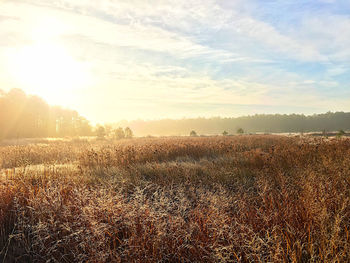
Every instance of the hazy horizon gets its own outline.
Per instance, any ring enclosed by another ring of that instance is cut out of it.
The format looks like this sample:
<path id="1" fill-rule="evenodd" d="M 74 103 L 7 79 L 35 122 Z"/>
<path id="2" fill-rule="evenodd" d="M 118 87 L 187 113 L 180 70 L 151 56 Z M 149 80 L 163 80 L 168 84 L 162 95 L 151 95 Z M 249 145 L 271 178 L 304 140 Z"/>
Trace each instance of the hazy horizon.
<path id="1" fill-rule="evenodd" d="M 76 110 L 93 123 L 108 123 L 123 120 L 136 120 L 175 119 L 219 116 L 224 117 L 235 117 L 258 114 L 311 114 L 332 111 L 350 111 L 350 2 L 341 0 L 291 1 L 266 1 L 262 4 L 259 0 L 233 1 L 210 0 L 200 1 L 157 1 L 152 4 L 141 0 L 129 1 L 59 1 L 29 0 L 5 1 L 0 4 L 0 88 L 7 91 L 13 88 L 20 88 L 28 94 L 38 95 L 52 105 L 59 105 Z"/>
<path id="2" fill-rule="evenodd" d="M 194 119 L 192 120 L 207 119 L 205 120 L 214 119 L 224 119 L 241 118 L 257 116 L 270 115 L 285 115 L 289 116 L 294 115 L 303 115 L 307 117 L 310 117 L 315 115 L 331 113 L 331 114 L 341 112 L 346 113 L 350 113 L 346 111 L 332 111 L 312 112 L 308 113 L 300 112 L 282 112 L 284 111 L 276 112 L 271 112 L 265 111 L 260 113 L 256 113 L 250 114 L 249 113 L 242 115 L 235 115 L 233 114 L 225 116 L 225 115 L 201 116 L 187 116 L 171 118 L 171 117 L 158 118 L 156 117 L 150 118 L 120 119 L 115 119 L 107 122 L 95 121 L 90 121 L 87 117 L 82 115 L 77 111 L 73 108 L 60 105 L 56 104 L 49 104 L 44 98 L 43 103 L 47 103 L 48 106 L 53 107 L 58 107 L 62 109 L 62 110 L 75 111 L 82 117 L 86 119 L 90 124 L 94 126 L 103 125 L 113 125 L 121 123 L 127 123 L 140 122 L 138 121 L 144 122 L 148 122 L 168 120 L 176 121 L 183 120 L 189 120 Z M 24 94 L 29 98 L 37 98 L 41 101 L 43 99 L 41 96 L 34 94 Z M 4 95 L 9 94 L 5 91 L 0 89 L 0 95 L 2 91 Z M 15 90 L 19 91 L 21 93 L 25 91 L 19 89 L 12 89 L 12 91 Z M 11 93 L 11 90 L 6 91 Z"/>

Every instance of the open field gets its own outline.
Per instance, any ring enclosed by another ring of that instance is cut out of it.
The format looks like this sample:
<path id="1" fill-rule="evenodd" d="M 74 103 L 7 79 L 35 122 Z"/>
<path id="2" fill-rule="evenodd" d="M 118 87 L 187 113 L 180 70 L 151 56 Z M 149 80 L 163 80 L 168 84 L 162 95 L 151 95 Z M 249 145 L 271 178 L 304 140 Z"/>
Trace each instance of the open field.
<path id="1" fill-rule="evenodd" d="M 350 262 L 350 139 L 303 138 L 268 135 L 247 136 L 180 138 L 150 138 L 113 141 L 89 141 L 85 140 L 63 141 L 43 141 L 35 144 L 0 146 L 0 262 L 268 262 Z"/>

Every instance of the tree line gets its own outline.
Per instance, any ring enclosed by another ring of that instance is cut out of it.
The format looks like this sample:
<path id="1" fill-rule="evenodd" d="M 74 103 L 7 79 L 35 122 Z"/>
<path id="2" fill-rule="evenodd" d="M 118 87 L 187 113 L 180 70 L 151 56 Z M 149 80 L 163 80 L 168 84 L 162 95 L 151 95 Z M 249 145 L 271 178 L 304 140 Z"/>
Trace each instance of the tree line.
<path id="1" fill-rule="evenodd" d="M 62 108 L 58 106 L 49 106 L 44 100 L 37 96 L 30 96 L 19 89 L 13 89 L 8 92 L 0 91 L 0 138 L 19 138 L 42 137 L 54 137 L 77 136 L 88 136 L 93 134 L 93 127 L 90 125 L 88 120 L 78 114 L 76 111 Z"/>
<path id="2" fill-rule="evenodd" d="M 328 132 L 344 130 L 350 130 L 350 113 L 340 112 L 329 112 L 322 114 L 316 114 L 307 116 L 302 114 L 263 114 L 233 118 L 223 118 L 219 117 L 209 118 L 179 119 L 177 120 L 167 119 L 148 121 L 141 120 L 131 121 L 121 121 L 121 122 L 103 126 L 99 125 L 95 127 L 91 125 L 88 120 L 79 115 L 77 111 L 56 106 L 51 106 L 38 96 L 34 96 L 28 95 L 19 89 L 13 89 L 8 92 L 0 91 L 0 139 L 7 138 L 17 138 L 83 136 L 96 136 L 99 138 L 112 138 L 116 139 L 129 138 L 133 137 L 134 133 L 138 136 L 150 136 L 189 135 L 191 131 L 195 131 L 197 135 L 231 134 L 242 133 L 253 133 L 260 132 L 264 133 L 313 132 Z"/>
<path id="3" fill-rule="evenodd" d="M 7 92 L 0 90 L 0 139 L 23 138 L 62 137 L 89 136 L 95 136 L 99 139 L 121 139 L 133 137 L 133 131 L 128 127 L 123 128 L 119 127 L 114 129 L 109 125 L 100 125 L 92 126 L 87 119 L 79 115 L 77 111 L 56 106 L 51 106 L 41 98 L 37 96 L 28 95 L 20 89 L 13 89 Z"/>
<path id="4" fill-rule="evenodd" d="M 222 117 L 206 118 L 178 119 L 179 120 L 167 119 L 147 121 L 142 120 L 130 121 L 124 121 L 114 124 L 116 126 L 128 126 L 139 136 L 155 135 L 159 136 L 176 135 L 189 135 L 191 131 L 195 131 L 199 135 L 205 135 L 227 134 L 237 134 L 238 131 L 248 133 L 292 133 L 315 132 L 330 132 L 342 130 L 350 130 L 350 112 L 328 112 L 323 114 L 306 115 L 300 114 L 259 114 L 251 116 L 247 116 L 234 118 L 220 118 Z"/>

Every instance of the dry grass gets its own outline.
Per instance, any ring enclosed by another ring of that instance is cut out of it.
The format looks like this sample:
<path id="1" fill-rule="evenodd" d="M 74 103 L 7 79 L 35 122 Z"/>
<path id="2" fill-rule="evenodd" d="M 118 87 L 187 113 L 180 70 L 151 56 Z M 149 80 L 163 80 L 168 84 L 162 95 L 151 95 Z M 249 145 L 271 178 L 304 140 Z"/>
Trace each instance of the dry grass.
<path id="1" fill-rule="evenodd" d="M 3 170 L 0 179 L 0 259 L 6 262 L 350 262 L 350 140 L 332 140 L 293 138 L 275 136 L 237 136 L 233 137 L 136 139 L 117 142 L 48 142 L 44 145 L 5 146 L 0 148 L 0 157 Z"/>

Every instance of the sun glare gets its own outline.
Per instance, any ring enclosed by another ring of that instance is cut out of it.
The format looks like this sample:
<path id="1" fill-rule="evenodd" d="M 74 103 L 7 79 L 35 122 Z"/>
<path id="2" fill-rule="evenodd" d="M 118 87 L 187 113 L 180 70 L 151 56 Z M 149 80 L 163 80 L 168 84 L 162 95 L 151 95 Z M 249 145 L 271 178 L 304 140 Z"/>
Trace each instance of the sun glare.
<path id="1" fill-rule="evenodd" d="M 63 32 L 63 27 L 58 23 L 52 20 L 44 21 L 34 28 L 31 36 L 33 44 L 17 49 L 13 49 L 9 54 L 9 69 L 12 77 L 20 87 L 29 92 L 41 96 L 50 103 L 66 105 L 68 96 L 76 91 L 89 85 L 91 78 L 89 71 L 85 64 L 74 59 L 60 42 L 57 36 Z"/>

